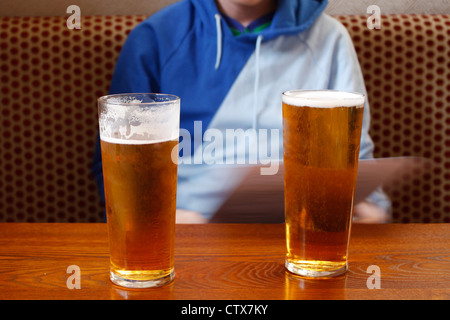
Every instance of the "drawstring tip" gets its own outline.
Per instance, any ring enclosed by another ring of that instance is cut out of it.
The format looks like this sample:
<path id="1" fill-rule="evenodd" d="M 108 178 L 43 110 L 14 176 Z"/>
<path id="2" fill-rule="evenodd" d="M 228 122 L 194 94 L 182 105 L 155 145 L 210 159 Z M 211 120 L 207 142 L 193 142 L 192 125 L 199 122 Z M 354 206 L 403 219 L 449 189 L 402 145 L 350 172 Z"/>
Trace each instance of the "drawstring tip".
<path id="1" fill-rule="evenodd" d="M 221 18 L 220 14 L 215 14 L 216 25 L 217 39 L 217 53 L 216 57 L 215 70 L 219 69 L 222 53 L 222 37 L 221 22 Z"/>

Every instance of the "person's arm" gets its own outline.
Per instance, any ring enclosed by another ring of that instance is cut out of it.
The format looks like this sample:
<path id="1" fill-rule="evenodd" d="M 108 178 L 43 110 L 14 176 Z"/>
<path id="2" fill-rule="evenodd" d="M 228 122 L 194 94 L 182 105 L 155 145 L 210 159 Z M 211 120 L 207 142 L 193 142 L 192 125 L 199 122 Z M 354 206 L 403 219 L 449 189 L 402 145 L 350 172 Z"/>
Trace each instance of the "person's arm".
<path id="1" fill-rule="evenodd" d="M 176 223 L 179 224 L 196 224 L 207 223 L 208 221 L 207 219 L 203 217 L 203 215 L 197 212 L 181 209 L 177 209 L 176 212 Z"/>

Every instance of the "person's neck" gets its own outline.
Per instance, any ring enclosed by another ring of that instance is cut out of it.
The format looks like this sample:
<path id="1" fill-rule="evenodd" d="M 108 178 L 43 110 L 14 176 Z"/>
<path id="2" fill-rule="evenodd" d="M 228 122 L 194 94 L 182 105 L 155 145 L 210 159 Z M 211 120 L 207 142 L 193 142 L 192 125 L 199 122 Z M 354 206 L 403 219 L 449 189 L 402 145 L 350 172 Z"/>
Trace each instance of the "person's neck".
<path id="1" fill-rule="evenodd" d="M 245 27 L 249 25 L 253 21 L 260 17 L 273 11 L 275 11 L 276 7 L 276 0 L 265 1 L 257 5 L 249 6 L 233 3 L 232 1 L 222 0 L 216 0 L 219 11 L 228 16 L 238 21 Z"/>

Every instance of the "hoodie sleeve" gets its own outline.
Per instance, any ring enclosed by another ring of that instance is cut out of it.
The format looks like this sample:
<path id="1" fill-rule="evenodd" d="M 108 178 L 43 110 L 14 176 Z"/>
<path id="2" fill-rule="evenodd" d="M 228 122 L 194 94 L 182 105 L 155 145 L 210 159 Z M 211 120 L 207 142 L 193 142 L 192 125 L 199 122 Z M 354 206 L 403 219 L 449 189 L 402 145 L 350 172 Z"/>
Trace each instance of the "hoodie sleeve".
<path id="1" fill-rule="evenodd" d="M 354 46 L 350 36 L 347 30 L 343 25 L 336 21 L 338 29 L 339 35 L 336 40 L 330 74 L 329 89 L 363 93 L 366 97 L 366 102 L 364 111 L 362 132 L 361 137 L 360 153 L 359 155 L 360 159 L 369 159 L 373 157 L 374 144 L 369 134 L 370 122 L 370 107 L 362 73 Z M 383 191 L 380 186 L 365 200 L 376 205 L 383 209 L 387 212 L 391 212 L 391 204 L 389 199 Z"/>
<path id="2" fill-rule="evenodd" d="M 157 79 L 159 65 L 158 60 L 159 55 L 157 50 L 156 39 L 153 35 L 152 28 L 143 23 L 131 31 L 122 49 L 116 64 L 114 73 L 108 94 L 127 93 L 142 93 L 159 92 L 158 77 Z M 100 199 L 104 205 L 105 202 L 103 175 L 101 157 L 100 140 L 98 135 L 94 153 L 91 170 L 99 191 Z"/>

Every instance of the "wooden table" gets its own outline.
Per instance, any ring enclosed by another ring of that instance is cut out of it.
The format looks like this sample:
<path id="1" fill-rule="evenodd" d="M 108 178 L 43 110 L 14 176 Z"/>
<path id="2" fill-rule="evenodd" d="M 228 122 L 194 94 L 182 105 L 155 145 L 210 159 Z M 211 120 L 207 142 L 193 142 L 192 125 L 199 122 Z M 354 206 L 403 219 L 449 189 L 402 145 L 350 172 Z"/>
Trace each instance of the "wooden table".
<path id="1" fill-rule="evenodd" d="M 196 300 L 223 299 L 275 300 L 294 299 L 450 299 L 450 224 L 423 224 L 353 225 L 349 254 L 349 270 L 345 275 L 330 279 L 314 280 L 299 278 L 285 271 L 284 264 L 285 241 L 283 224 L 232 224 L 176 225 L 176 278 L 171 284 L 160 288 L 133 290 L 119 288 L 110 282 L 107 232 L 105 224 L 74 223 L 70 224 L 2 223 L 0 227 L 0 299 L 156 299 Z M 71 274 L 66 271 L 71 264 L 80 267 L 80 289 L 68 289 L 67 280 Z M 380 267 L 380 289 L 368 289 L 367 281 L 372 274 L 366 271 L 371 264 Z"/>

